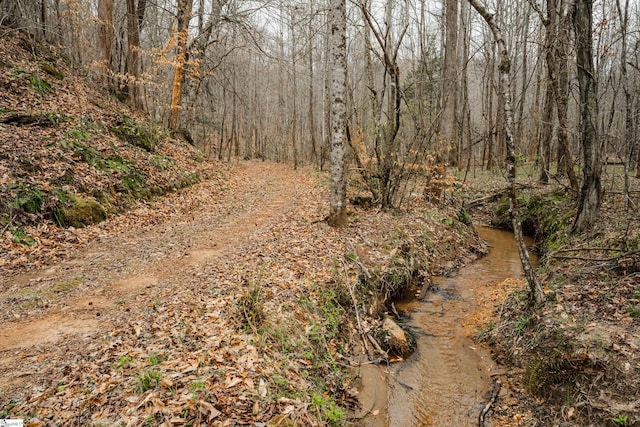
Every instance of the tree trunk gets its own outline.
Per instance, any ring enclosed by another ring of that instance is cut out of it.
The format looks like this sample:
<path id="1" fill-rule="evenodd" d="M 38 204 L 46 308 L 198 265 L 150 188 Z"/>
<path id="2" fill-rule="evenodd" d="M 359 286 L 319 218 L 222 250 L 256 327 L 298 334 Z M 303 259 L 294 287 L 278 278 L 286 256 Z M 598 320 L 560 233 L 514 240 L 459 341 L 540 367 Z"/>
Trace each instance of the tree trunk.
<path id="1" fill-rule="evenodd" d="M 314 109 L 315 111 L 314 83 L 313 48 L 313 31 L 313 17 L 315 13 L 312 0 L 309 5 L 310 9 L 310 14 L 308 24 L 308 41 L 309 45 L 308 52 L 308 71 L 309 75 L 308 86 L 308 98 L 309 134 L 311 149 L 311 156 L 316 166 L 319 167 L 320 163 L 318 155 L 316 136 L 316 127 Z"/>
<path id="2" fill-rule="evenodd" d="M 555 97 L 557 105 L 558 125 L 558 174 L 565 173 L 568 178 L 574 194 L 578 194 L 579 188 L 578 181 L 573 168 L 573 159 L 569 148 L 568 133 L 568 119 L 567 115 L 570 92 L 569 85 L 568 56 L 569 57 L 569 35 L 570 16 L 569 12 L 563 5 L 563 9 L 559 23 L 557 45 L 557 77 L 554 82 L 555 86 Z"/>
<path id="3" fill-rule="evenodd" d="M 330 45 L 332 78 L 331 90 L 331 185 L 330 208 L 328 220 L 329 225 L 336 227 L 347 225 L 346 206 L 346 174 L 344 160 L 344 146 L 346 123 L 346 106 L 345 102 L 346 84 L 346 0 L 331 0 L 330 9 L 331 41 Z"/>
<path id="4" fill-rule="evenodd" d="M 557 25 L 556 0 L 547 0 L 547 15 L 545 25 L 545 44 L 544 48 L 545 52 L 546 71 L 545 90 L 545 104 L 543 113 L 541 135 L 540 160 L 541 172 L 539 178 L 540 184 L 548 184 L 550 172 L 551 143 L 553 135 L 553 127 L 555 100 L 553 83 L 556 77 L 555 73 L 556 65 L 555 56 Z"/>
<path id="5" fill-rule="evenodd" d="M 298 124 L 297 79 L 297 69 L 295 22 L 296 18 L 295 9 L 292 9 L 290 16 L 290 31 L 291 47 L 292 93 L 291 99 L 292 109 L 292 118 L 291 141 L 293 152 L 294 171 L 298 169 L 299 158 L 298 149 Z"/>
<path id="6" fill-rule="evenodd" d="M 526 102 L 526 97 L 529 80 L 528 71 L 528 44 L 529 38 L 530 16 L 530 12 L 528 8 L 525 14 L 525 23 L 523 31 L 522 40 L 523 49 L 522 58 L 521 86 L 519 102 L 517 108 L 517 117 L 515 135 L 515 139 L 518 141 L 522 141 L 525 118 L 524 113 L 524 109 Z"/>
<path id="7" fill-rule="evenodd" d="M 184 70 L 187 54 L 188 30 L 192 7 L 193 0 L 178 0 L 176 38 L 177 36 L 177 50 L 175 60 L 175 64 L 174 75 L 172 85 L 172 91 L 171 108 L 169 122 L 169 129 L 176 130 L 179 128 L 180 120 L 180 115 L 182 92 L 182 87 L 184 76 Z"/>
<path id="8" fill-rule="evenodd" d="M 458 43 L 457 39 L 458 35 L 458 0 L 445 0 L 445 35 L 446 39 L 444 43 L 444 66 L 442 80 L 442 113 L 439 124 L 439 134 L 445 146 L 449 147 L 448 159 L 449 165 L 456 166 L 459 148 L 457 139 L 456 122 L 458 75 L 458 60 L 457 47 Z"/>
<path id="9" fill-rule="evenodd" d="M 324 66 L 323 99 L 322 143 L 320 157 L 320 170 L 323 172 L 327 153 L 330 152 L 331 138 L 331 58 L 331 32 L 327 30 L 325 39 Z M 330 31 L 331 24 L 329 18 L 327 21 L 327 27 Z"/>
<path id="10" fill-rule="evenodd" d="M 471 162 L 473 155 L 473 149 L 471 131 L 471 111 L 469 99 L 469 72 L 467 64 L 470 57 L 470 45 L 471 23 L 469 16 L 470 9 L 466 1 L 461 3 L 461 25 L 459 42 L 459 64 L 464 64 L 461 71 L 460 90 L 461 90 L 460 103 L 458 111 L 461 118 L 461 128 L 458 134 L 458 139 L 462 148 L 463 144 L 462 141 L 466 141 L 467 145 L 466 150 L 466 159 L 460 158 L 466 161 L 466 172 L 469 172 Z"/>
<path id="11" fill-rule="evenodd" d="M 627 50 L 628 22 L 629 0 L 625 0 L 624 11 L 619 0 L 616 0 L 616 6 L 620 20 L 621 48 L 620 62 L 621 80 L 625 97 L 625 121 L 624 138 L 625 142 L 624 147 L 625 153 L 624 160 L 624 183 L 625 205 L 628 213 L 632 205 L 631 199 L 629 194 L 630 190 L 630 184 L 629 180 L 630 166 L 633 163 L 632 158 L 634 156 L 633 129 L 634 128 L 632 107 L 633 101 L 629 86 L 627 68 Z"/>
<path id="12" fill-rule="evenodd" d="M 100 0 L 98 4 L 98 38 L 100 50 L 101 64 L 101 69 L 104 74 L 103 81 L 108 87 L 112 87 L 112 66 L 113 44 L 114 35 L 113 26 L 113 0 Z"/>
<path id="13" fill-rule="evenodd" d="M 498 67 L 501 81 L 504 100 L 504 109 L 501 113 L 505 120 L 505 131 L 507 170 L 509 185 L 509 197 L 511 218 L 520 258 L 529 287 L 529 294 L 530 302 L 534 305 L 539 305 L 543 303 L 545 298 L 541 285 L 532 267 L 523 237 L 521 222 L 519 218 L 515 180 L 516 176 L 516 167 L 515 146 L 513 138 L 513 113 L 511 105 L 510 73 L 511 69 L 511 62 L 502 33 L 495 21 L 493 15 L 488 13 L 477 0 L 467 0 L 484 19 L 492 30 L 498 50 L 500 62 Z"/>
<path id="14" fill-rule="evenodd" d="M 580 136 L 583 154 L 583 181 L 576 218 L 573 227 L 573 233 L 582 232 L 591 227 L 598 220 L 601 201 L 601 171 L 602 167 L 596 125 L 598 114 L 598 109 L 593 61 L 592 16 L 592 0 L 578 0 L 574 14 L 574 24 L 576 36 L 577 71 L 579 84 L 580 100 L 581 127 Z"/>
<path id="15" fill-rule="evenodd" d="M 43 39 L 45 41 L 47 41 L 47 0 L 41 0 L 40 17 L 41 23 L 41 27 Z"/>
<path id="16" fill-rule="evenodd" d="M 141 107 L 140 88 L 140 78 L 141 74 L 139 48 L 140 50 L 140 25 L 144 16 L 144 8 L 145 0 L 140 1 L 143 5 L 141 17 L 138 13 L 139 11 L 135 0 L 127 0 L 127 85 L 130 104 L 135 108 Z"/>

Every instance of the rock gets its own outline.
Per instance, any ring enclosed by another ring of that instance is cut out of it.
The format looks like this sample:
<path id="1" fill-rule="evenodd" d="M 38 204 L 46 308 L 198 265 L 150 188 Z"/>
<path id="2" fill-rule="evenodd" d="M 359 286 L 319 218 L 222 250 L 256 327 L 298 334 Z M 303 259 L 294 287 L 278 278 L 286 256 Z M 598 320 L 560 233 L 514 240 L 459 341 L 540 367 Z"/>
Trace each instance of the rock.
<path id="1" fill-rule="evenodd" d="M 83 198 L 75 195 L 71 200 L 70 204 L 59 209 L 58 213 L 60 217 L 59 220 L 65 226 L 72 226 L 77 228 L 100 222 L 106 219 L 107 215 L 106 211 L 102 205 L 95 200 L 90 198 Z"/>
<path id="2" fill-rule="evenodd" d="M 385 337 L 384 342 L 388 350 L 403 357 L 411 353 L 415 350 L 415 339 L 398 325 L 390 316 L 384 314 L 384 318 L 382 326 L 383 332 Z"/>

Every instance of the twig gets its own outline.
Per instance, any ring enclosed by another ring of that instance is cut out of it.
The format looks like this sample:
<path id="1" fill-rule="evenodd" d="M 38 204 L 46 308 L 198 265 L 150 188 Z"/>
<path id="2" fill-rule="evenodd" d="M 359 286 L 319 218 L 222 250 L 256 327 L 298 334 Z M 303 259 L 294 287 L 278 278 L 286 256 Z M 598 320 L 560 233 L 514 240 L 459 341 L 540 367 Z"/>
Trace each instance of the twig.
<path id="1" fill-rule="evenodd" d="M 394 303 L 392 301 L 391 305 L 392 311 L 394 314 L 396 318 L 396 319 L 400 320 L 400 316 L 399 313 L 398 313 Z"/>
<path id="2" fill-rule="evenodd" d="M 9 220 L 5 226 L 0 234 L 0 236 L 4 235 L 4 234 L 9 227 L 13 224 L 13 220 L 15 219 L 15 215 L 11 215 L 10 213 L 10 217 Z"/>
<path id="3" fill-rule="evenodd" d="M 323 217 L 325 218 L 315 220 L 311 222 L 311 224 L 315 224 L 323 222 L 327 222 L 329 218 L 328 214 L 327 216 Z"/>
<path id="4" fill-rule="evenodd" d="M 495 381 L 493 389 L 491 391 L 490 398 L 489 400 L 479 415 L 478 422 L 478 427 L 484 427 L 485 418 L 492 406 L 496 401 L 500 392 L 501 387 L 502 383 L 499 379 Z"/>
<path id="5" fill-rule="evenodd" d="M 4 234 L 11 224 L 11 222 L 8 222 L 2 230 L 2 233 L 1 231 L 0 236 Z"/>
<path id="6" fill-rule="evenodd" d="M 567 249 L 558 250 L 553 254 L 558 253 L 574 252 L 585 251 L 618 251 L 621 249 L 617 248 L 569 248 Z"/>
<path id="7" fill-rule="evenodd" d="M 355 296 L 354 287 L 351 283 L 348 274 L 347 266 L 344 260 L 342 260 L 345 278 L 354 309 L 357 323 L 358 330 L 366 352 L 368 357 L 370 357 L 370 351 L 367 344 L 361 322 L 358 309 L 356 297 Z"/>
<path id="8" fill-rule="evenodd" d="M 367 279 L 371 279 L 372 275 L 368 269 L 359 259 L 359 257 L 354 247 L 352 245 L 350 248 L 350 252 L 356 256 L 353 258 L 349 257 L 349 260 L 353 262 L 358 265 L 364 274 Z"/>
<path id="9" fill-rule="evenodd" d="M 631 251 L 617 256 L 606 258 L 594 258 L 574 256 L 564 256 L 550 255 L 550 257 L 557 259 L 568 259 L 584 261 L 591 262 L 608 262 L 617 260 L 622 258 L 640 253 L 640 249 L 635 251 Z"/>
<path id="10" fill-rule="evenodd" d="M 379 353 L 381 355 L 386 359 L 388 359 L 388 353 L 382 349 L 378 342 L 370 335 L 372 334 L 367 333 L 366 335 L 367 337 L 375 348 Z"/>

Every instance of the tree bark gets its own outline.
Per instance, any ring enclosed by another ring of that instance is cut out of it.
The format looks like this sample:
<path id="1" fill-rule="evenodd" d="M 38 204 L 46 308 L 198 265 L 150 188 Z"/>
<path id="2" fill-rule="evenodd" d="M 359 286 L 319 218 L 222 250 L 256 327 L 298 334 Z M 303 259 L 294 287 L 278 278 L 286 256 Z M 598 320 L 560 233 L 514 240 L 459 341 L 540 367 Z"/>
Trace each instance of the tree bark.
<path id="1" fill-rule="evenodd" d="M 176 130 L 179 128 L 182 93 L 182 87 L 184 76 L 184 69 L 187 53 L 188 31 L 189 23 L 191 15 L 192 5 L 193 0 L 178 0 L 176 37 L 177 39 L 177 50 L 175 60 L 175 64 L 174 75 L 172 85 L 172 94 L 170 115 L 169 122 L 169 129 Z"/>
<path id="2" fill-rule="evenodd" d="M 583 232 L 592 226 L 598 220 L 601 202 L 601 172 L 602 168 L 596 124 L 598 113 L 598 107 L 594 74 L 593 56 L 592 15 L 592 0 L 578 0 L 573 16 L 576 35 L 577 72 L 579 82 L 581 125 L 580 136 L 583 154 L 583 181 L 576 218 L 573 227 L 573 233 Z"/>
<path id="3" fill-rule="evenodd" d="M 484 19 L 493 33 L 500 60 L 498 68 L 501 81 L 504 101 L 502 114 L 504 115 L 505 127 L 504 127 L 506 146 L 507 173 L 509 184 L 509 200 L 512 223 L 520 258 L 529 288 L 529 298 L 532 305 L 539 305 L 544 302 L 545 297 L 540 283 L 531 264 L 524 240 L 518 209 L 516 187 L 516 168 L 515 145 L 513 139 L 513 113 L 511 103 L 511 92 L 510 81 L 511 61 L 502 33 L 493 16 L 476 0 L 467 0 Z"/>
<path id="4" fill-rule="evenodd" d="M 296 14 L 295 9 L 292 9 L 289 17 L 290 21 L 290 27 L 292 76 L 292 95 L 291 99 L 292 113 L 291 141 L 293 153 L 294 170 L 298 169 L 299 160 L 298 145 L 298 118 L 297 85 L 297 54 L 296 43 L 295 26 Z"/>
<path id="5" fill-rule="evenodd" d="M 346 123 L 346 105 L 345 101 L 346 87 L 346 4 L 345 0 L 331 0 L 330 7 L 331 43 L 330 42 L 332 79 L 331 90 L 331 183 L 330 210 L 327 224 L 336 227 L 347 225 L 346 206 L 346 174 L 344 160 L 344 146 Z"/>
<path id="6" fill-rule="evenodd" d="M 309 45 L 308 52 L 308 71 L 309 75 L 308 86 L 308 105 L 309 127 L 309 134 L 311 149 L 311 156 L 316 166 L 319 167 L 320 163 L 318 156 L 316 137 L 315 109 L 314 82 L 313 45 L 314 40 L 313 35 L 314 30 L 313 27 L 314 7 L 313 0 L 311 0 L 309 5 L 310 13 L 308 24 L 308 41 Z"/>
<path id="7" fill-rule="evenodd" d="M 113 0 L 100 0 L 98 4 L 98 36 L 100 51 L 102 73 L 104 73 L 103 81 L 108 87 L 112 87 L 112 80 L 111 76 L 112 70 L 113 41 L 114 37 L 113 16 Z"/>
<path id="8" fill-rule="evenodd" d="M 459 146 L 457 138 L 456 122 L 458 75 L 458 56 L 457 51 L 458 39 L 458 0 L 445 0 L 445 21 L 444 66 L 442 80 L 442 113 L 439 124 L 439 133 L 443 143 L 449 147 L 448 160 L 449 164 L 453 166 L 457 165 Z"/>
<path id="9" fill-rule="evenodd" d="M 556 43 L 555 43 L 557 28 L 556 0 L 547 0 L 547 15 L 545 25 L 545 43 L 544 47 L 545 53 L 546 71 L 547 73 L 545 83 L 545 104 L 543 114 L 541 136 L 540 159 L 541 170 L 539 180 L 540 184 L 548 184 L 550 172 L 551 143 L 553 135 L 553 127 L 555 100 L 553 83 L 555 79 L 556 58 L 555 53 Z"/>
<path id="10" fill-rule="evenodd" d="M 130 104 L 135 108 L 141 107 L 140 88 L 140 79 L 141 73 L 139 49 L 140 51 L 140 25 L 144 16 L 144 7 L 146 0 L 141 0 L 142 8 L 141 16 L 139 13 L 139 8 L 136 4 L 136 0 L 127 0 L 127 86 Z"/>
<path id="11" fill-rule="evenodd" d="M 627 50 L 628 22 L 629 0 L 625 0 L 624 9 L 623 11 L 620 0 L 616 0 L 616 6 L 620 20 L 621 46 L 620 64 L 621 76 L 621 81 L 625 97 L 625 121 L 624 138 L 625 142 L 624 147 L 625 151 L 624 162 L 624 181 L 625 205 L 628 213 L 631 208 L 631 199 L 629 195 L 630 189 L 629 175 L 630 171 L 630 165 L 633 164 L 632 158 L 634 154 L 633 133 L 633 114 L 632 107 L 633 101 L 629 86 L 627 67 Z"/>
<path id="12" fill-rule="evenodd" d="M 570 95 L 568 62 L 569 52 L 569 35 L 570 16 L 568 7 L 563 7 L 562 13 L 559 22 L 557 45 L 557 77 L 554 82 L 555 88 L 555 95 L 558 119 L 558 157 L 557 166 L 558 174 L 565 173 L 567 176 L 574 194 L 578 194 L 579 186 L 577 178 L 573 168 L 573 159 L 569 148 L 568 131 L 568 104 Z"/>

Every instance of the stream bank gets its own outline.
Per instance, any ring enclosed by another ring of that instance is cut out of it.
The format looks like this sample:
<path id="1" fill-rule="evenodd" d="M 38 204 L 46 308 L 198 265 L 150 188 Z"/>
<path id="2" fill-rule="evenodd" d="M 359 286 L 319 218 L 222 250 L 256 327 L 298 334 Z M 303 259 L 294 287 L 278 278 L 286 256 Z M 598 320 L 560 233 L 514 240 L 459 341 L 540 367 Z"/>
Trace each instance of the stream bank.
<path id="1" fill-rule="evenodd" d="M 562 180 L 550 185 L 537 185 L 538 170 L 525 163 L 520 169 L 519 205 L 525 231 L 535 236 L 537 249 L 541 256 L 540 266 L 536 270 L 547 300 L 533 310 L 528 304 L 525 292 L 515 292 L 501 305 L 498 319 L 480 337 L 491 349 L 497 361 L 509 371 L 503 382 L 513 395 L 508 398 L 499 397 L 493 418 L 498 425 L 527 427 L 550 425 L 563 427 L 584 426 L 640 426 L 640 321 L 640 226 L 640 192 L 634 191 L 638 184 L 635 179 L 630 181 L 632 191 L 626 196 L 622 166 L 606 165 L 603 174 L 603 196 L 599 219 L 590 230 L 579 234 L 571 233 L 577 203 Z M 473 171 L 459 195 L 474 219 L 510 227 L 507 200 L 503 198 L 504 179 L 498 173 L 487 171 Z"/>
<path id="2" fill-rule="evenodd" d="M 521 265 L 512 233 L 487 227 L 477 227 L 479 236 L 488 242 L 491 249 L 486 256 L 464 266 L 448 276 L 434 277 L 426 293 L 419 298 L 410 293 L 395 302 L 395 307 L 403 320 L 402 325 L 413 332 L 417 339 L 417 351 L 405 361 L 383 368 L 384 375 L 379 371 L 366 366 L 361 374 L 365 379 L 364 393 L 371 408 L 364 424 L 368 426 L 473 426 L 478 426 L 478 417 L 485 407 L 502 371 L 495 364 L 487 347 L 474 342 L 472 337 L 480 332 L 479 327 L 491 324 L 494 307 L 513 290 L 523 286 Z M 492 425 L 488 418 L 484 425 Z"/>

